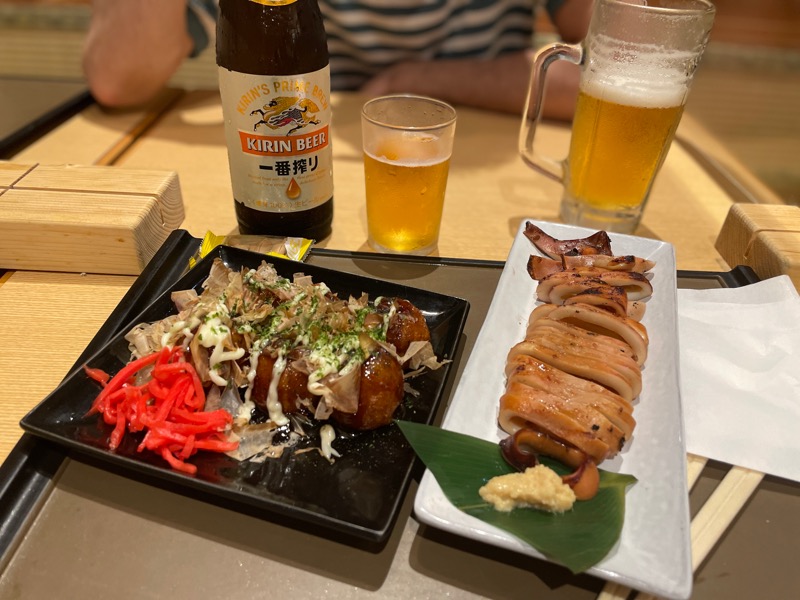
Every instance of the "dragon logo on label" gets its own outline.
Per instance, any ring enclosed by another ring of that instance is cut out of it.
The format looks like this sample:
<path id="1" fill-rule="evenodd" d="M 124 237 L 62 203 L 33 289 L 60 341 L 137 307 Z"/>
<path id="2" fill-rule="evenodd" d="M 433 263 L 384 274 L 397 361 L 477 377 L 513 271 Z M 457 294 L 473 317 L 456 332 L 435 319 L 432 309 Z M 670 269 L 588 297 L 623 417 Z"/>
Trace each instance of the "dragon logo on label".
<path id="1" fill-rule="evenodd" d="M 260 125 L 264 125 L 275 131 L 289 125 L 293 126 L 285 135 L 289 135 L 311 124 L 317 125 L 321 122 L 314 118 L 316 114 L 320 110 L 316 103 L 306 98 L 300 99 L 295 96 L 290 97 L 280 97 L 274 98 L 261 109 L 257 109 L 251 112 L 251 116 L 260 115 L 260 119 L 254 124 L 253 131 L 257 131 Z"/>

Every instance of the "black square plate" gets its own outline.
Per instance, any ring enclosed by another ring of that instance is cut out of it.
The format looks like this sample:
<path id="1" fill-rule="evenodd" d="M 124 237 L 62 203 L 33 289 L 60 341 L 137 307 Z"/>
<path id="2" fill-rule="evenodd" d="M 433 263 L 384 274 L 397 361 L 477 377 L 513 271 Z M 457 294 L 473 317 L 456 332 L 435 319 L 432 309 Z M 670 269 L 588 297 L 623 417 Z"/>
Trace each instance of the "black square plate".
<path id="1" fill-rule="evenodd" d="M 140 437 L 128 434 L 115 453 L 106 449 L 111 429 L 96 416 L 84 417 L 100 388 L 80 370 L 75 371 L 21 421 L 22 429 L 122 469 L 135 471 L 178 486 L 182 492 L 200 491 L 198 496 L 231 501 L 264 510 L 275 516 L 286 516 L 290 522 L 311 525 L 314 531 L 330 530 L 379 544 L 387 539 L 410 481 L 416 456 L 395 424 L 377 430 L 341 436 L 334 445 L 342 455 L 332 466 L 316 452 L 295 453 L 286 451 L 281 459 L 268 459 L 263 463 L 238 462 L 223 455 L 201 452 L 190 459 L 199 469 L 193 477 L 172 470 L 157 454 L 136 451 Z M 424 313 L 430 329 L 434 350 L 440 359 L 454 359 L 470 305 L 465 300 L 399 284 L 275 258 L 220 245 L 137 317 L 134 322 L 151 322 L 177 312 L 170 298 L 171 291 L 193 288 L 200 292 L 214 259 L 219 257 L 231 269 L 255 268 L 265 259 L 274 264 L 279 274 L 289 278 L 298 271 L 312 276 L 315 282 L 323 282 L 342 298 L 366 292 L 373 299 L 378 296 L 399 296 L 410 300 Z M 455 365 L 450 362 L 438 370 L 425 372 L 411 381 L 418 395 L 406 394 L 396 418 L 430 424 Z M 126 328 L 86 362 L 113 375 L 127 363 L 131 356 L 124 336 Z"/>

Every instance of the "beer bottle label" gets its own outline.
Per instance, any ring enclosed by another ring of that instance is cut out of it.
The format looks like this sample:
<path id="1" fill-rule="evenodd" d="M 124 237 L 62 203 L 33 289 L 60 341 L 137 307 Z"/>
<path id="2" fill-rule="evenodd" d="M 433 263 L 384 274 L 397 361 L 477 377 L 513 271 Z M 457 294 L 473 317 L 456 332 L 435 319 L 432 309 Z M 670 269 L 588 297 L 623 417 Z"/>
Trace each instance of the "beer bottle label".
<path id="1" fill-rule="evenodd" d="M 329 66 L 308 74 L 280 76 L 253 75 L 219 68 L 220 88 L 234 199 L 253 209 L 268 212 L 293 212 L 311 209 L 329 200 L 333 194 L 332 165 L 332 150 L 330 142 L 331 107 L 329 101 Z"/>

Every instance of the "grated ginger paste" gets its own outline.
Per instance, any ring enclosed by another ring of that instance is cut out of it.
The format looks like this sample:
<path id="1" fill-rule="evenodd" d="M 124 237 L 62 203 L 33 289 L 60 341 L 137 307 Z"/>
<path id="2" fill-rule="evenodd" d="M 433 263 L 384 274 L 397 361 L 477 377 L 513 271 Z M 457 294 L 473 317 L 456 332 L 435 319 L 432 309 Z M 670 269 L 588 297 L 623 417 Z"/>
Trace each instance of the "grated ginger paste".
<path id="1" fill-rule="evenodd" d="M 494 477 L 479 489 L 480 496 L 487 502 L 493 505 L 496 510 L 503 512 L 508 512 L 518 507 L 531 507 L 550 512 L 561 513 L 571 509 L 576 500 L 576 496 L 570 486 L 562 482 L 561 477 L 547 466 L 540 464 L 534 467 L 528 468 L 523 472 L 510 474 Z"/>

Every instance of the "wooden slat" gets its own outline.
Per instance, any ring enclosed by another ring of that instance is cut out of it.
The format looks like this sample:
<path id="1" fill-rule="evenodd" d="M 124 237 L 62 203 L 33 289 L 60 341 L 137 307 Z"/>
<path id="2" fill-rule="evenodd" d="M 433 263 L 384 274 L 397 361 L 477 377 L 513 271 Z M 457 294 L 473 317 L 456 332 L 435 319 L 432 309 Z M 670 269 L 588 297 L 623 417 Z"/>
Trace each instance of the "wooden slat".
<path id="1" fill-rule="evenodd" d="M 10 162 L 6 161 L 0 161 L 0 193 L 11 187 L 22 179 L 28 173 L 35 168 L 35 165 Z"/>
<path id="2" fill-rule="evenodd" d="M 150 103 L 140 108 L 127 110 L 107 110 L 95 105 L 89 107 L 74 117 L 57 127 L 46 136 L 28 146 L 13 157 L 14 162 L 55 164 L 66 163 L 86 165 L 109 164 L 109 157 L 116 156 L 135 141 L 136 135 L 142 133 L 182 94 L 178 90 L 166 90 Z M 164 170 L 164 164 L 157 166 L 157 170 Z"/>
<path id="3" fill-rule="evenodd" d="M 169 171 L 157 170 L 111 169 L 90 165 L 52 165 L 44 164 L 30 165 L 0 161 L 0 176 L 6 167 L 11 172 L 23 172 L 24 176 L 17 177 L 14 189 L 27 191 L 44 190 L 55 192 L 114 193 L 123 193 L 131 195 L 150 196 L 155 199 L 174 196 L 179 193 L 176 180 L 168 175 Z"/>
<path id="4" fill-rule="evenodd" d="M 18 421 L 57 385 L 134 281 L 134 277 L 24 272 L 16 272 L 0 286 L 0 339 L 6 340 L 0 356 L 0 404 L 3 408 L 3 417 L 0 421 L 0 461 L 4 460 L 22 433 Z"/>
<path id="5" fill-rule="evenodd" d="M 692 155 L 696 162 L 700 163 L 707 174 L 715 179 L 720 187 L 724 188 L 733 202 L 742 202 L 749 201 L 767 204 L 782 204 L 783 200 L 759 178 L 715 136 L 696 119 L 689 114 L 684 114 L 675 139 Z M 740 191 L 735 194 L 731 187 L 738 187 Z"/>
<path id="6" fill-rule="evenodd" d="M 695 146 L 734 172 L 764 202 L 800 203 L 800 175 L 796 158 L 800 153 L 800 111 L 795 107 L 800 106 L 800 51 L 793 66 L 779 64 L 780 55 L 768 51 L 761 57 L 752 52 L 728 58 L 708 56 L 701 64 L 690 94 L 684 119 L 688 116 L 701 123 L 712 135 L 692 141 Z M 743 165 L 747 173 L 740 175 Z"/>

